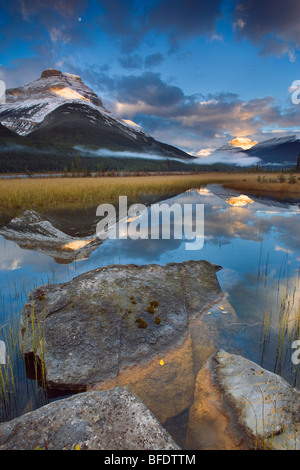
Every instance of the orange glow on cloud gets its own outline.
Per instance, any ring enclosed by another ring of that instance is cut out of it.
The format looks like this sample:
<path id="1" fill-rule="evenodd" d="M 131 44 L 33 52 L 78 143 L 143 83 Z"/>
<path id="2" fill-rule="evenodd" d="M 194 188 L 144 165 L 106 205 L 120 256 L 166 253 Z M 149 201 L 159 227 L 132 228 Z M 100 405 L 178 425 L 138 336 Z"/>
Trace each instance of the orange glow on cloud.
<path id="1" fill-rule="evenodd" d="M 228 143 L 230 145 L 235 147 L 239 147 L 244 149 L 245 150 L 246 150 L 251 148 L 259 142 L 255 141 L 252 141 L 248 138 L 237 137 Z"/>
<path id="2" fill-rule="evenodd" d="M 252 199 L 245 195 L 241 195 L 238 197 L 233 197 L 231 198 L 226 200 L 227 203 L 233 206 L 237 207 L 241 207 L 246 206 L 250 203 L 251 204 L 255 203 L 254 202 Z"/>

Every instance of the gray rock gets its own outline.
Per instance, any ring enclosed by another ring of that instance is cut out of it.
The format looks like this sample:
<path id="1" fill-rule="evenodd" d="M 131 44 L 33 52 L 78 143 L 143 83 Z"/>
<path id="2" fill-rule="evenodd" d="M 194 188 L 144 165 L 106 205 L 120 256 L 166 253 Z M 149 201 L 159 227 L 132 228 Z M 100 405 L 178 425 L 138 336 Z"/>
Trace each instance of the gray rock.
<path id="1" fill-rule="evenodd" d="M 188 357 L 192 356 L 189 337 L 189 323 L 223 297 L 215 272 L 221 268 L 204 261 L 190 261 L 179 264 L 170 263 L 165 266 L 154 265 L 144 266 L 129 265 L 110 266 L 94 270 L 77 277 L 68 283 L 44 286 L 30 294 L 21 315 L 21 330 L 25 354 L 33 353 L 45 362 L 47 386 L 51 388 L 83 391 L 99 383 L 101 389 L 121 384 L 119 378 L 127 371 L 139 366 L 146 371 L 146 365 L 155 360 L 159 367 L 159 360 L 170 350 L 175 350 L 188 344 Z M 146 310 L 154 300 L 159 304 L 150 312 Z M 155 322 L 155 318 L 159 318 L 161 322 Z M 178 373 L 170 369 L 170 374 Z M 140 318 L 143 322 L 136 322 Z"/>
<path id="2" fill-rule="evenodd" d="M 253 362 L 243 357 L 219 350 L 209 359 L 198 375 L 196 383 L 194 401 L 190 414 L 189 426 L 187 436 L 187 445 L 191 448 L 222 449 L 300 449 L 300 417 L 299 413 L 300 401 L 300 391 L 291 387 L 283 378 L 262 368 Z"/>
<path id="3" fill-rule="evenodd" d="M 89 450 L 166 450 L 179 449 L 171 437 L 146 407 L 136 396 L 121 388 L 117 388 L 106 391 L 83 393 L 51 403 L 6 423 L 0 424 L 0 450 L 32 450 L 38 448 L 52 450 L 74 450 L 75 446 Z"/>

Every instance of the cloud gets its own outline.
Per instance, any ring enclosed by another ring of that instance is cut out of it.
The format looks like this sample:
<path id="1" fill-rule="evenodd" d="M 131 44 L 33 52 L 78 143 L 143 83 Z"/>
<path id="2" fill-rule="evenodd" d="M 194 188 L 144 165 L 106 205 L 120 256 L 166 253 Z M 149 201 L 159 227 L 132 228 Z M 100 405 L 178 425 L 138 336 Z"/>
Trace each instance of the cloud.
<path id="1" fill-rule="evenodd" d="M 272 132 L 279 128 L 286 133 L 288 129 L 299 125 L 300 113 L 300 106 L 291 106 L 285 109 L 271 96 L 259 98 L 244 100 L 237 94 L 224 92 L 206 95 L 200 94 L 186 95 L 181 88 L 163 80 L 160 74 L 148 71 L 140 74 L 115 77 L 112 81 L 110 91 L 111 93 L 109 107 L 119 117 L 135 121 L 158 140 L 170 143 L 194 155 L 209 148 L 218 148 L 234 138 L 238 137 L 261 141 L 267 139 L 262 132 L 269 128 Z"/>
<path id="2" fill-rule="evenodd" d="M 202 165 L 208 164 L 221 163 L 233 165 L 241 167 L 248 167 L 260 163 L 261 159 L 257 157 L 250 157 L 240 152 L 232 153 L 226 152 L 228 153 L 222 152 L 217 152 L 209 156 L 203 157 L 198 159 L 197 163 Z"/>
<path id="3" fill-rule="evenodd" d="M 256 45 L 261 47 L 260 53 L 264 55 L 274 55 L 280 57 L 284 55 L 289 55 L 291 61 L 295 61 L 295 52 L 300 46 L 300 2 L 293 0 L 271 0 L 241 0 L 237 0 L 236 8 L 233 13 L 233 23 L 234 29 L 238 37 L 248 39 Z"/>
<path id="4" fill-rule="evenodd" d="M 103 11 L 98 18 L 98 23 L 101 28 L 106 34 L 115 39 L 122 39 L 122 45 L 123 50 L 129 51 L 137 48 L 150 32 L 158 33 L 164 35 L 168 40 L 172 47 L 178 47 L 179 40 L 184 40 L 205 35 L 213 35 L 215 32 L 216 22 L 221 15 L 221 10 L 222 0 L 180 0 L 163 0 L 140 2 L 133 0 L 127 0 L 126 2 L 122 0 L 102 0 Z"/>
<path id="5" fill-rule="evenodd" d="M 170 160 L 175 160 L 183 163 L 190 164 L 190 163 L 200 165 L 219 163 L 225 163 L 241 167 L 245 167 L 257 164 L 261 161 L 259 157 L 250 157 L 238 152 L 232 154 L 219 152 L 210 156 L 195 158 L 191 161 L 187 160 L 182 160 L 178 158 L 170 158 Z M 166 160 L 166 158 L 156 154 L 148 154 L 135 152 L 123 151 L 114 151 L 107 149 L 102 149 L 92 150 L 82 146 L 75 146 L 74 149 L 84 156 L 89 155 L 100 157 L 119 158 L 139 158 L 153 160 Z"/>
<path id="6" fill-rule="evenodd" d="M 122 66 L 124 68 L 128 70 L 141 69 L 150 69 L 159 66 L 163 62 L 164 58 L 163 54 L 159 53 L 155 53 L 146 56 L 145 58 L 138 54 L 123 55 L 119 58 L 119 62 Z"/>
<path id="7" fill-rule="evenodd" d="M 163 54 L 159 53 L 154 53 L 156 54 L 151 54 L 145 57 L 145 68 L 150 68 L 159 66 L 162 62 L 163 62 L 164 58 Z"/>
<path id="8" fill-rule="evenodd" d="M 46 56 L 42 57 L 24 58 L 22 59 L 14 60 L 9 67 L 7 66 L 5 67 L 0 65 L 0 79 L 4 80 L 6 84 L 7 89 L 22 86 L 31 82 L 35 80 L 40 77 L 41 71 L 51 66 L 52 61 L 49 57 Z"/>
<path id="9" fill-rule="evenodd" d="M 150 14 L 150 21 L 153 28 L 160 32 L 168 32 L 173 43 L 180 39 L 188 39 L 192 37 L 198 37 L 201 35 L 213 35 L 215 32 L 216 22 L 221 16 L 221 12 L 222 0 L 188 0 L 172 0 L 171 5 L 169 0 L 162 0 L 156 4 Z"/>
<path id="10" fill-rule="evenodd" d="M 200 151 L 196 152 L 195 156 L 198 157 L 207 157 L 213 153 L 216 149 L 214 148 L 206 148 L 202 149 Z"/>
<path id="11" fill-rule="evenodd" d="M 127 151 L 113 151 L 108 149 L 104 149 L 100 148 L 96 150 L 92 150 L 87 148 L 83 146 L 75 146 L 74 149 L 84 156 L 89 155 L 98 157 L 115 158 L 138 158 L 150 160 L 162 160 L 166 162 L 167 158 L 157 154 L 147 153 L 143 153 Z M 171 158 L 170 156 L 170 160 L 174 160 L 179 161 L 183 163 L 192 163 L 188 160 L 176 158 Z M 194 160 L 191 162 L 194 163 Z"/>
<path id="12" fill-rule="evenodd" d="M 74 45 L 88 42 L 88 35 L 85 29 L 81 27 L 78 18 L 83 15 L 88 5 L 87 0 L 54 0 L 50 3 L 42 0 L 17 0 L 9 3 L 3 8 L 8 15 L 7 23 L 2 26 L 2 34 L 11 41 L 15 40 L 26 41 L 34 48 L 37 44 L 52 45 L 71 43 Z"/>
<path id="13" fill-rule="evenodd" d="M 43 19 L 44 22 L 50 24 L 54 14 L 62 17 L 66 20 L 71 19 L 78 18 L 80 12 L 83 12 L 87 6 L 87 2 L 83 0 L 52 0 L 50 4 L 42 0 L 17 0 L 11 3 L 10 10 L 13 12 L 19 12 L 24 21 L 31 21 L 32 18 L 36 16 Z"/>
<path id="14" fill-rule="evenodd" d="M 160 107 L 162 109 L 165 107 L 172 107 L 184 99 L 184 92 L 178 87 L 167 83 L 162 80 L 160 74 L 155 74 L 151 72 L 146 72 L 139 76 L 133 75 L 120 77 L 117 82 L 117 102 L 125 104 L 139 106 L 139 103 L 154 108 Z"/>
<path id="15" fill-rule="evenodd" d="M 258 132 L 263 125 L 274 123 L 280 118 L 280 110 L 272 97 L 268 97 L 244 101 L 238 95 L 231 93 L 218 93 L 205 96 L 198 94 L 187 96 L 180 87 L 164 82 L 159 74 L 148 72 L 139 76 L 133 75 L 121 77 L 117 80 L 114 111 L 119 115 L 125 118 L 136 120 L 138 115 L 140 125 L 153 132 L 164 132 L 172 127 L 175 132 L 180 133 L 180 130 L 189 133 L 193 133 L 196 138 L 204 137 L 213 138 L 217 135 L 230 135 L 234 137 L 245 137 Z"/>
<path id="16" fill-rule="evenodd" d="M 143 65 L 144 62 L 142 57 L 140 55 L 136 54 L 132 55 L 121 55 L 123 56 L 119 58 L 119 61 L 123 68 L 128 69 L 142 69 Z"/>

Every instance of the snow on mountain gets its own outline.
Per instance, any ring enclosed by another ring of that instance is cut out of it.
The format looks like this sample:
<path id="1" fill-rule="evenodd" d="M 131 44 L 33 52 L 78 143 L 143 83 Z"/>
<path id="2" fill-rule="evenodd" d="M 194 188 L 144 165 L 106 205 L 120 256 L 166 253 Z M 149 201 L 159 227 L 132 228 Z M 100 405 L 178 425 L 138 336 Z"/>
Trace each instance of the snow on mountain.
<path id="1" fill-rule="evenodd" d="M 298 139 L 296 135 L 291 135 L 293 136 L 288 136 L 276 138 L 269 139 L 265 141 L 256 144 L 254 151 L 255 150 L 263 149 L 285 144 L 299 141 L 300 143 L 300 139 Z"/>
<path id="2" fill-rule="evenodd" d="M 131 120 L 126 120 L 124 119 L 122 120 L 123 124 L 124 124 L 130 128 L 135 130 L 136 131 L 140 132 L 148 136 L 150 135 L 140 126 Z"/>
<path id="3" fill-rule="evenodd" d="M 297 156 L 300 152 L 300 140 L 294 135 L 290 136 L 278 137 L 266 140 L 259 143 L 243 138 L 237 138 L 229 142 L 213 152 L 210 156 L 206 158 L 205 162 L 217 163 L 224 163 L 242 166 L 249 166 L 257 164 L 283 166 L 294 166 L 297 160 Z"/>
<path id="4" fill-rule="evenodd" d="M 265 141 L 261 142 L 245 152 L 250 156 L 255 156 L 261 158 L 262 162 L 267 165 L 296 166 L 297 158 L 300 153 L 300 139 L 293 135 L 288 136 L 272 138 Z"/>
<path id="5" fill-rule="evenodd" d="M 80 76 L 68 73 L 63 73 L 58 70 L 52 69 L 47 69 L 42 73 L 40 78 L 31 83 L 18 88 L 8 89 L 6 95 L 6 104 L 0 107 L 0 122 L 9 129 L 23 136 L 30 134 L 38 124 L 43 122 L 48 115 L 59 107 L 70 102 L 80 104 L 85 104 L 95 109 L 103 115 L 108 117 L 108 124 L 112 120 L 124 126 L 129 132 L 132 131 L 148 135 L 141 127 L 131 121 L 122 120 L 114 116 L 104 107 L 102 102 L 96 94 L 84 84 Z"/>
<path id="6" fill-rule="evenodd" d="M 101 100 L 94 91 L 85 85 L 79 76 L 54 69 L 48 69 L 43 71 L 40 78 L 26 85 L 16 88 L 7 90 L 6 104 L 0 106 L 0 123 L 23 138 L 31 145 L 30 141 L 39 146 L 47 145 L 68 147 L 70 152 L 75 145 L 91 146 L 112 151 L 131 151 L 141 154 L 145 153 L 154 154 L 168 158 L 193 159 L 192 156 L 173 146 L 157 141 L 137 124 L 130 120 L 124 120 L 115 116 L 105 108 Z"/>

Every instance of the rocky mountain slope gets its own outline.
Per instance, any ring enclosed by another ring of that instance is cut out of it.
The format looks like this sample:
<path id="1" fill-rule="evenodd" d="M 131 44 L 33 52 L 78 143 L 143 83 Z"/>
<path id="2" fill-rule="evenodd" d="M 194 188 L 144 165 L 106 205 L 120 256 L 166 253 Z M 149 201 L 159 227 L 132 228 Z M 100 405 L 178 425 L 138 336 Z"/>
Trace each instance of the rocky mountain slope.
<path id="1" fill-rule="evenodd" d="M 114 151 L 131 151 L 139 153 L 152 154 L 167 158 L 193 159 L 193 157 L 177 148 L 157 141 L 139 126 L 132 122 L 120 119 L 110 113 L 104 106 L 100 98 L 89 88 L 85 85 L 80 77 L 53 69 L 43 71 L 40 78 L 29 84 L 18 88 L 7 90 L 6 104 L 0 105 L 0 122 L 8 129 L 24 137 L 24 143 L 30 142 L 35 145 L 45 145 L 49 143 L 71 149 L 77 144 L 96 149 L 106 149 Z"/>
<path id="2" fill-rule="evenodd" d="M 247 157 L 251 161 L 251 157 L 255 157 L 254 161 L 261 165 L 268 165 L 276 167 L 295 167 L 297 160 L 298 154 L 300 154 L 300 140 L 295 135 L 278 138 L 274 138 L 258 143 L 254 140 L 253 142 L 248 139 L 235 139 L 227 144 L 224 145 L 211 154 L 212 160 L 217 160 L 219 156 L 223 163 L 229 163 L 238 158 L 247 161 Z"/>
<path id="3" fill-rule="evenodd" d="M 296 165 L 297 159 L 298 154 L 300 154 L 300 140 L 297 136 L 294 135 L 290 136 L 270 139 L 259 143 L 245 152 L 250 156 L 255 156 L 261 158 L 264 164 L 277 164 L 287 166 L 292 165 L 292 166 Z"/>

